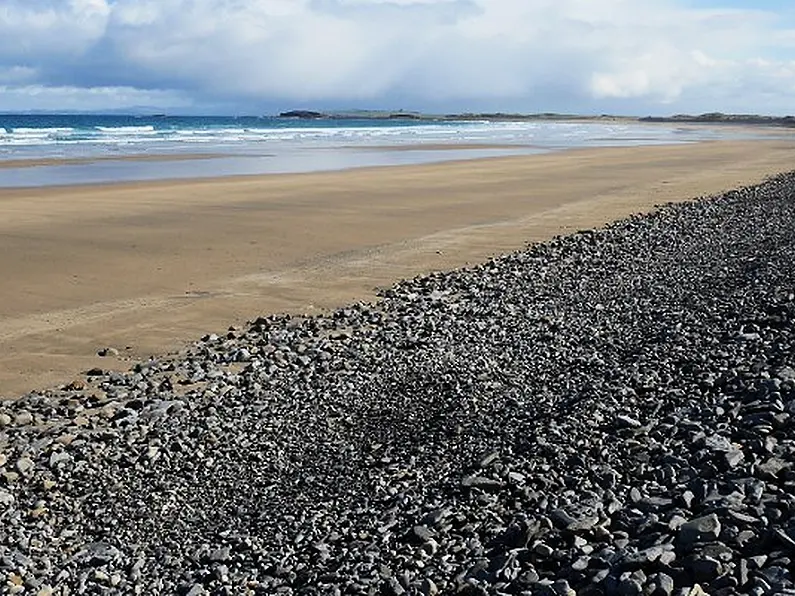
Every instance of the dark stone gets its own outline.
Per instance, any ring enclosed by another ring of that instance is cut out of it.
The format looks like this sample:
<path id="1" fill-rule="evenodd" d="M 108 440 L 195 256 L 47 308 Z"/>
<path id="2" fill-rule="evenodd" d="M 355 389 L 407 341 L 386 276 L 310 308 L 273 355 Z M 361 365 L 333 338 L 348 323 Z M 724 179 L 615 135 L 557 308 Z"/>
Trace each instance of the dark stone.
<path id="1" fill-rule="evenodd" d="M 695 542 L 699 542 L 717 540 L 721 531 L 721 524 L 716 514 L 713 513 L 684 523 L 679 529 L 679 541 L 686 545 L 690 545 Z"/>
<path id="2" fill-rule="evenodd" d="M 461 481 L 462 487 L 479 489 L 485 491 L 493 491 L 501 489 L 503 486 L 503 482 L 489 478 L 478 476 L 467 476 Z"/>

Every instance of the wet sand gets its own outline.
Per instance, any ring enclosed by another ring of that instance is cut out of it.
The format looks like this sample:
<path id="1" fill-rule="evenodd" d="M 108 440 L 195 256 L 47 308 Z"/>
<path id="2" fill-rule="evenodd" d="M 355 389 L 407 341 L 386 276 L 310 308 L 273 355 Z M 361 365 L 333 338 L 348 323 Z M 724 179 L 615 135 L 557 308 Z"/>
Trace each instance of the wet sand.
<path id="1" fill-rule="evenodd" d="M 137 154 L 128 154 L 70 158 L 33 158 L 0 160 L 0 169 L 7 169 L 51 166 L 74 165 L 84 165 L 99 162 L 130 161 L 135 162 L 154 162 L 185 161 L 223 158 L 229 155 L 214 153 L 188 153 L 172 154 L 141 153 Z"/>
<path id="2" fill-rule="evenodd" d="M 92 367 L 127 369 L 133 360 L 174 351 L 205 333 L 218 332 L 271 312 L 315 313 L 356 300 L 373 300 L 375 288 L 428 271 L 462 266 L 560 234 L 598 225 L 672 201 L 759 182 L 768 175 L 792 169 L 795 143 L 787 141 L 751 141 L 669 146 L 577 150 L 562 153 L 332 172 L 75 187 L 0 190 L 0 395 L 7 397 L 70 381 Z M 120 357 L 100 358 L 95 352 L 104 347 L 118 348 Z"/>
<path id="3" fill-rule="evenodd" d="M 461 143 L 451 142 L 449 143 L 428 143 L 418 144 L 384 145 L 350 146 L 345 148 L 357 151 L 447 151 L 476 150 L 505 150 L 518 151 L 525 150 L 550 151 L 542 146 L 529 144 L 487 143 Z"/>

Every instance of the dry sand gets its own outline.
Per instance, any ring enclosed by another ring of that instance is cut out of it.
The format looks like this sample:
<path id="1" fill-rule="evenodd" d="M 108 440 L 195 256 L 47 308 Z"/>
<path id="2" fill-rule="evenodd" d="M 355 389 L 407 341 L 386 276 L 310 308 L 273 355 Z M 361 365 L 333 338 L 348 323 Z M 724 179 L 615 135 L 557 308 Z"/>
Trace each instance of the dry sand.
<path id="1" fill-rule="evenodd" d="M 793 168 L 795 141 L 754 141 L 637 148 L 577 150 L 564 153 L 337 172 L 100 186 L 0 191 L 0 395 L 7 397 L 69 381 L 91 367 L 127 369 L 131 360 L 174 351 L 197 337 L 273 312 L 314 313 L 352 301 L 373 299 L 375 288 L 428 271 L 458 267 L 541 240 L 653 208 L 657 204 L 758 182 L 767 176 Z M 121 350 L 120 358 L 99 358 L 95 352 L 106 345 Z"/>

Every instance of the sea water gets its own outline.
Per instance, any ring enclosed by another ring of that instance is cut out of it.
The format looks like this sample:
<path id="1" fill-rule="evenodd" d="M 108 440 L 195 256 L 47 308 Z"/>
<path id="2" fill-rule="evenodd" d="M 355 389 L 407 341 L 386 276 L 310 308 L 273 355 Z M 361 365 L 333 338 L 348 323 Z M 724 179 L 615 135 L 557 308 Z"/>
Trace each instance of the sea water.
<path id="1" fill-rule="evenodd" d="M 322 171 L 361 167 L 427 163 L 492 156 L 520 155 L 584 147 L 618 146 L 681 143 L 752 136 L 734 129 L 635 123 L 628 121 L 513 121 L 509 122 L 389 119 L 302 119 L 270 117 L 206 117 L 79 115 L 0 115 L 0 163 L 0 187 L 22 187 L 202 177 Z M 38 160 L 43 159 L 77 159 L 81 162 L 27 167 L 10 167 L 14 160 Z M 140 155 L 153 156 L 155 160 L 106 159 Z M 175 159 L 187 155 L 203 159 Z"/>

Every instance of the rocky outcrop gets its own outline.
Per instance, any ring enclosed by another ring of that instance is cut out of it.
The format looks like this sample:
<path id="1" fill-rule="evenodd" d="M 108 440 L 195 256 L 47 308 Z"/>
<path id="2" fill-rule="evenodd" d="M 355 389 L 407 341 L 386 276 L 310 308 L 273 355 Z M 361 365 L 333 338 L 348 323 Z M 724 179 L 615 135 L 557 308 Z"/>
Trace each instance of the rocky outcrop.
<path id="1" fill-rule="evenodd" d="M 279 117 L 285 118 L 308 119 L 319 119 L 324 118 L 327 116 L 320 112 L 304 110 L 293 110 L 291 111 L 283 112 L 279 114 Z"/>

